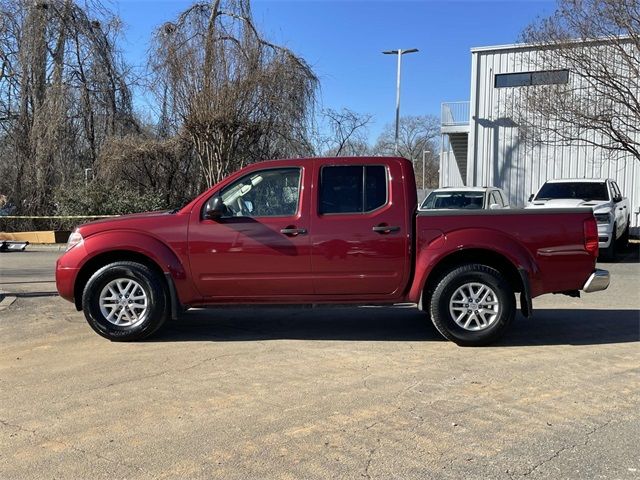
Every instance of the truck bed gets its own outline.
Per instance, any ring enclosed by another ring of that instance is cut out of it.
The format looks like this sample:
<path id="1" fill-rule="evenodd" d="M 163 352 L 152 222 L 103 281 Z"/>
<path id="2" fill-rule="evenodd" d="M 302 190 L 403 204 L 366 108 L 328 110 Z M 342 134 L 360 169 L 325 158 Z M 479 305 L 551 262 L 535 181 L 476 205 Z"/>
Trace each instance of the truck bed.
<path id="1" fill-rule="evenodd" d="M 434 210 L 418 212 L 416 219 L 417 264 L 428 270 L 443 257 L 457 250 L 476 251 L 478 260 L 482 262 L 482 252 L 496 252 L 507 258 L 518 268 L 529 272 L 530 293 L 532 297 L 548 293 L 572 291 L 581 289 L 585 280 L 595 268 L 595 257 L 591 256 L 585 248 L 584 239 L 584 222 L 594 217 L 590 208 L 572 208 L 568 209 L 547 209 L 543 211 L 518 209 L 465 211 Z"/>

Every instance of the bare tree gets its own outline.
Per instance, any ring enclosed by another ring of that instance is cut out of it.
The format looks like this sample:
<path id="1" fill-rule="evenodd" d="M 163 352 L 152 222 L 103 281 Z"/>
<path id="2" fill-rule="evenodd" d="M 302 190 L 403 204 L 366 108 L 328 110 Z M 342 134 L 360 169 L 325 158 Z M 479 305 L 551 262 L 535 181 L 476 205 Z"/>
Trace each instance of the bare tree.
<path id="1" fill-rule="evenodd" d="M 524 102 L 523 114 L 517 120 L 525 136 L 538 143 L 564 145 L 592 145 L 610 152 L 625 152 L 640 160 L 640 2 L 636 0 L 559 0 L 557 11 L 551 16 L 529 26 L 523 34 L 523 40 L 540 48 L 536 70 L 569 69 L 569 80 L 567 84 L 544 85 L 524 89 L 519 100 Z"/>
<path id="2" fill-rule="evenodd" d="M 326 133 L 315 133 L 315 144 L 313 148 L 315 154 L 328 156 L 359 156 L 368 154 L 370 149 L 368 143 L 368 127 L 372 120 L 372 116 L 368 114 L 359 114 L 345 107 L 339 111 L 331 109 L 322 110 L 320 121 Z"/>
<path id="3" fill-rule="evenodd" d="M 160 198 L 164 207 L 180 205 L 200 192 L 198 183 L 193 181 L 199 175 L 191 152 L 192 148 L 184 138 L 177 136 L 166 138 L 159 138 L 147 129 L 143 133 L 119 137 L 111 137 L 103 146 L 100 153 L 100 167 L 97 173 L 97 181 L 113 184 L 125 185 L 137 192 L 156 192 L 156 198 Z"/>
<path id="4" fill-rule="evenodd" d="M 307 137 L 310 115 L 314 104 L 317 79 L 309 66 L 300 58 L 287 49 L 269 42 L 260 35 L 253 21 L 248 0 L 215 0 L 194 4 L 179 15 L 175 22 L 165 23 L 156 33 L 150 62 L 155 78 L 155 86 L 162 104 L 162 118 L 165 130 L 181 132 L 191 142 L 206 186 L 218 181 L 231 171 L 255 160 L 303 153 L 308 145 Z"/>
<path id="5" fill-rule="evenodd" d="M 438 167 L 437 156 L 438 140 L 440 133 L 440 123 L 438 118 L 433 116 L 408 116 L 400 118 L 399 131 L 398 155 L 406 158 L 414 162 L 417 183 L 421 186 L 424 178 L 424 185 L 430 188 L 438 186 Z M 395 126 L 390 124 L 386 126 L 384 130 L 379 137 L 374 147 L 375 155 L 395 155 Z M 422 163 L 423 155 L 425 155 L 425 168 L 422 172 Z"/>
<path id="6" fill-rule="evenodd" d="M 115 47 L 120 22 L 96 0 L 88 0 L 82 6 L 70 0 L 0 0 L 0 134 L 4 136 L 0 155 L 11 160 L 0 165 L 0 187 L 7 192 L 21 211 L 45 213 L 53 208 L 53 191 L 56 185 L 67 182 L 85 167 L 91 167 L 97 159 L 100 147 L 107 137 L 136 130 L 125 69 Z"/>

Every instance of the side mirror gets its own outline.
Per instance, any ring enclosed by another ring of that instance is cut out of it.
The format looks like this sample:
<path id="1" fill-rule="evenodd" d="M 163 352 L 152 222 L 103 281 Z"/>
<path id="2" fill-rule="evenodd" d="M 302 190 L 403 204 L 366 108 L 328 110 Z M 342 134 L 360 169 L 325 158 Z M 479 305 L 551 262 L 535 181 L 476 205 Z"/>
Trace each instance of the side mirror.
<path id="1" fill-rule="evenodd" d="M 209 201 L 209 209 L 205 212 L 204 217 L 206 219 L 213 220 L 217 220 L 224 216 L 227 212 L 227 208 L 223 202 L 221 196 L 216 196 Z"/>
<path id="2" fill-rule="evenodd" d="M 534 194 L 530 194 L 529 199 L 528 197 L 528 202 L 531 202 L 533 200 L 534 196 Z"/>
<path id="3" fill-rule="evenodd" d="M 490 203 L 489 209 L 492 210 L 496 209 L 500 209 L 502 207 L 499 204 L 495 203 L 491 204 Z"/>

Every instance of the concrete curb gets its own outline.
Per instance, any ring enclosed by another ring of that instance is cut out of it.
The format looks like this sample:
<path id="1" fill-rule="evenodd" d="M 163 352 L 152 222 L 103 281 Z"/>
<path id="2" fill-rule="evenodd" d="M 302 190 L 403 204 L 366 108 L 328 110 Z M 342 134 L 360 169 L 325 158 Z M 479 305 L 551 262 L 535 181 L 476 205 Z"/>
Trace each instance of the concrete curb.
<path id="1" fill-rule="evenodd" d="M 13 295 L 8 292 L 2 291 L 0 289 L 0 311 L 2 311 L 10 306 L 14 303 L 17 298 L 17 297 Z"/>
<path id="2" fill-rule="evenodd" d="M 66 248 L 66 244 L 31 244 L 25 249 L 26 253 L 30 251 L 35 252 L 41 251 L 46 252 L 52 252 L 50 251 L 59 252 L 64 252 Z"/>

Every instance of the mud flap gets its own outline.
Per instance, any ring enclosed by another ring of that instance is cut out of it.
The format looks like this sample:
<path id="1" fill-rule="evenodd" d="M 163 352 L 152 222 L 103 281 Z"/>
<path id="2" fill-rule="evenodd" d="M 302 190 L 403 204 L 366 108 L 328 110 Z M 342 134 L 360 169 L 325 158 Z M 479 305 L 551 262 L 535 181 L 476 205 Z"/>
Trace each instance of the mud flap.
<path id="1" fill-rule="evenodd" d="M 530 287 L 528 275 L 527 270 L 520 268 L 518 270 L 523 288 L 520 294 L 520 301 L 521 311 L 524 317 L 529 318 L 533 317 L 533 308 L 532 301 L 530 293 Z"/>

